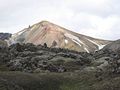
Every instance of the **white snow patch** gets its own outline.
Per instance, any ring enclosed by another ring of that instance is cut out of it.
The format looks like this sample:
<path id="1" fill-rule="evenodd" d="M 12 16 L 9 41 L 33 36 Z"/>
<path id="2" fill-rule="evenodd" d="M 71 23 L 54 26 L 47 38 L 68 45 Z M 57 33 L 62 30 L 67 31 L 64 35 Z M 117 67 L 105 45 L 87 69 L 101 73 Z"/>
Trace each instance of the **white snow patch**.
<path id="1" fill-rule="evenodd" d="M 84 48 L 87 53 L 90 53 L 88 49 L 85 47 Z"/>
<path id="2" fill-rule="evenodd" d="M 100 45 L 99 48 L 99 50 L 106 46 L 107 45 Z"/>
<path id="3" fill-rule="evenodd" d="M 107 45 L 102 45 L 95 42 L 89 39 L 86 39 L 89 41 L 96 45 L 97 45 L 99 50 L 103 48 L 103 47 Z"/>
<path id="4" fill-rule="evenodd" d="M 67 33 L 65 33 L 65 36 L 71 39 L 73 40 L 71 41 L 73 41 L 79 45 L 79 46 L 83 46 L 81 44 L 85 45 L 79 38 L 71 34 Z"/>
<path id="5" fill-rule="evenodd" d="M 72 40 L 80 46 L 82 45 L 77 41 L 73 39 Z"/>
<path id="6" fill-rule="evenodd" d="M 66 39 L 65 38 L 65 43 L 68 44 L 68 40 Z"/>

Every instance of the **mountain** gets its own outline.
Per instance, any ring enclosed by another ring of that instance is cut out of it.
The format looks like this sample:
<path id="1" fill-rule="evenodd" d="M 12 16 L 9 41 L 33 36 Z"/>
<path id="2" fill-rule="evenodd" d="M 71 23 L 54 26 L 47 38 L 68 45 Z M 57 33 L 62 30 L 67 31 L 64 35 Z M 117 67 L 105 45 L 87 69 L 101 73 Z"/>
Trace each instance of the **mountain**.
<path id="1" fill-rule="evenodd" d="M 46 43 L 48 47 L 54 47 L 67 48 L 71 50 L 74 50 L 82 52 L 93 52 L 101 49 L 106 45 L 110 43 L 112 41 L 98 39 L 87 36 L 73 32 L 57 25 L 47 21 L 43 21 L 28 27 L 17 33 L 13 34 L 9 41 L 10 44 L 15 43 L 32 43 L 36 45 L 40 45 L 38 44 L 44 45 L 42 44 Z"/>
<path id="2" fill-rule="evenodd" d="M 107 45 L 102 49 L 103 51 L 107 50 L 116 51 L 120 50 L 120 39 L 115 41 L 114 41 L 111 43 Z"/>

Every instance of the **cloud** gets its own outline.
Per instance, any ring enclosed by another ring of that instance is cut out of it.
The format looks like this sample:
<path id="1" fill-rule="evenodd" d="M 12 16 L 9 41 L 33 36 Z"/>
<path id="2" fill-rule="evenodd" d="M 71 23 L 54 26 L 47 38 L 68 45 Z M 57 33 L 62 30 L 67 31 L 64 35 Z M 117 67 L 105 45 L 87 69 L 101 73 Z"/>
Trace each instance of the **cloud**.
<path id="1" fill-rule="evenodd" d="M 110 14 L 111 13 L 113 13 L 113 0 L 81 0 L 77 1 L 73 0 L 66 0 L 70 3 L 68 4 L 69 8 L 70 8 L 77 13 L 82 12 L 86 12 L 91 14 L 95 14 L 101 16 L 106 16 Z"/>
<path id="2" fill-rule="evenodd" d="M 68 26 L 64 26 L 70 29 L 72 28 L 73 31 L 78 32 L 81 34 L 83 34 L 97 38 L 108 39 L 108 40 L 115 39 L 119 39 L 120 31 L 119 32 L 120 27 L 119 25 L 120 21 L 120 17 L 115 15 L 113 15 L 106 17 L 101 17 L 96 15 L 85 13 L 79 13 L 75 15 L 71 17 L 70 17 L 68 22 L 67 20 L 67 25 L 70 25 Z M 72 18 L 74 19 L 70 19 L 70 18 Z"/>
<path id="3" fill-rule="evenodd" d="M 11 0 L 13 1 L 7 0 L 0 0 L 0 12 L 2 12 L 0 15 L 0 32 L 11 32 L 13 33 L 23 29 L 23 28 L 28 27 L 28 26 L 41 21 L 42 20 L 47 20 L 52 22 L 79 33 L 87 35 L 98 38 L 109 39 L 119 39 L 120 31 L 119 32 L 120 27 L 119 22 L 120 24 L 120 11 L 119 13 L 120 7 L 120 1 L 118 0 L 58 0 L 33 0 Z"/>

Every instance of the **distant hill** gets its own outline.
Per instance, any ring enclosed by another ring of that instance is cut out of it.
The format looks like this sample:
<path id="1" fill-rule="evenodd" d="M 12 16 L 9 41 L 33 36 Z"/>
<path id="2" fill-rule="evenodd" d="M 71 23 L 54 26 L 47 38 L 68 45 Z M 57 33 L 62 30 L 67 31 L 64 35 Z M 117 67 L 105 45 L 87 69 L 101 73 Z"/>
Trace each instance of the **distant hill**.
<path id="1" fill-rule="evenodd" d="M 0 40 L 2 40 L 9 39 L 10 38 L 12 34 L 8 33 L 0 33 Z"/>
<path id="2" fill-rule="evenodd" d="M 111 43 L 105 46 L 102 50 L 106 50 L 107 48 L 107 50 L 116 51 L 120 50 L 120 39 L 115 41 L 114 41 Z"/>

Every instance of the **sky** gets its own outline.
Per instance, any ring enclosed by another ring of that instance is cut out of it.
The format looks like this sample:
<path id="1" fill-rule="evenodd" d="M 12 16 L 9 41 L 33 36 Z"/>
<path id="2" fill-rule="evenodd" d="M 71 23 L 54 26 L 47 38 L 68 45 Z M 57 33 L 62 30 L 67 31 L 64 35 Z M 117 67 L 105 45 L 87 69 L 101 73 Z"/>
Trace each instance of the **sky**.
<path id="1" fill-rule="evenodd" d="M 15 33 L 29 26 L 39 22 L 43 20 L 46 20 L 59 25 L 63 27 L 78 33 L 93 37 L 102 39 L 113 40 L 120 39 L 120 0 L 0 0 L 0 32 L 6 32 Z"/>

